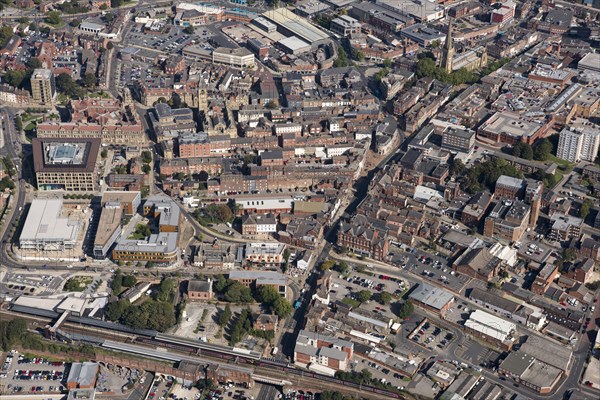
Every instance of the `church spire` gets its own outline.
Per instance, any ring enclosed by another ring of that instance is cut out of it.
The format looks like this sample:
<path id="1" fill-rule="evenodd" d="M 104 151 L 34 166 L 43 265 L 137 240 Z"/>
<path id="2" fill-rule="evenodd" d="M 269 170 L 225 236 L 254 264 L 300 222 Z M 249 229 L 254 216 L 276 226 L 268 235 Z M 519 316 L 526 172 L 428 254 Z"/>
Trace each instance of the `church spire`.
<path id="1" fill-rule="evenodd" d="M 448 29 L 445 44 L 442 54 L 443 68 L 444 66 L 445 71 L 449 73 L 452 72 L 452 64 L 455 51 L 454 48 L 452 34 L 452 17 L 449 18 Z"/>

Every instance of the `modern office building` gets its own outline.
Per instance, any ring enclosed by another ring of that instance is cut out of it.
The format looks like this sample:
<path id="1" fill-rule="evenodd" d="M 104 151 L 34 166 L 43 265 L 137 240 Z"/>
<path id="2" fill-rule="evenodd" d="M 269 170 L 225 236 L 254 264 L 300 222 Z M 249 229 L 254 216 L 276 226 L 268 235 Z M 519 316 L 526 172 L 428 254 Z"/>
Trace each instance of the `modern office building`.
<path id="1" fill-rule="evenodd" d="M 32 142 L 34 165 L 38 190 L 92 191 L 96 189 L 98 181 L 95 168 L 100 146 L 100 139 L 67 139 L 55 140 L 34 138 Z"/>
<path id="2" fill-rule="evenodd" d="M 454 152 L 470 153 L 473 149 L 475 145 L 475 140 L 476 132 L 471 130 L 467 129 L 454 128 L 450 127 L 444 131 L 442 135 L 442 148 L 444 148 Z"/>
<path id="3" fill-rule="evenodd" d="M 511 242 L 518 241 L 525 233 L 528 226 L 530 213 L 530 206 L 519 200 L 503 200 L 498 202 L 485 221 L 484 232 L 484 236 L 492 238 L 501 239 Z"/>
<path id="4" fill-rule="evenodd" d="M 56 91 L 55 79 L 51 69 L 43 69 L 35 69 L 30 79 L 32 91 L 33 100 L 45 105 L 51 105 L 53 101 Z"/>

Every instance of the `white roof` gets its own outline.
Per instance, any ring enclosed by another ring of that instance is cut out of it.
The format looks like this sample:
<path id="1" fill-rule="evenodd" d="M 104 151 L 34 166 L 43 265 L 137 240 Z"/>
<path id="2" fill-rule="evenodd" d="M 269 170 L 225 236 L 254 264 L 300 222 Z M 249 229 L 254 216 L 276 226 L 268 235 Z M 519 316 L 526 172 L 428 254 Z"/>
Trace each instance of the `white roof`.
<path id="1" fill-rule="evenodd" d="M 477 310 L 470 314 L 469 319 L 465 322 L 465 326 L 482 333 L 502 341 L 506 340 L 506 339 L 512 331 L 516 330 L 516 325 L 513 323 L 500 318 L 481 310 Z"/>
<path id="2" fill-rule="evenodd" d="M 80 224 L 80 221 L 71 220 L 60 216 L 61 214 L 63 203 L 62 199 L 34 199 L 31 204 L 27 218 L 20 237 L 20 241 L 76 241 L 77 236 Z"/>

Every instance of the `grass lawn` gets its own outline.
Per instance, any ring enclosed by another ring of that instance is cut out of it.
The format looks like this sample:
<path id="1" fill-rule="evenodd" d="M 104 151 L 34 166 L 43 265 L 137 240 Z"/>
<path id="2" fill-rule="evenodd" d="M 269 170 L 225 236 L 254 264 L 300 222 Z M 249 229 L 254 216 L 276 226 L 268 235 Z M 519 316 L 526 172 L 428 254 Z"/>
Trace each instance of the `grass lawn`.
<path id="1" fill-rule="evenodd" d="M 551 155 L 548 157 L 548 161 L 551 161 L 565 167 L 569 166 L 571 167 L 575 164 L 570 163 L 567 161 L 557 157 L 553 155 Z"/>
<path id="2" fill-rule="evenodd" d="M 360 302 L 351 298 L 347 297 L 346 297 L 342 299 L 342 302 L 354 308 L 360 306 Z"/>
<path id="3" fill-rule="evenodd" d="M 93 92 L 95 93 L 90 93 L 88 96 L 91 98 L 105 98 L 103 99 L 111 98 L 111 96 L 109 93 L 103 92 Z"/>
<path id="4" fill-rule="evenodd" d="M 68 291 L 75 291 L 79 292 L 84 291 L 86 287 L 92 283 L 93 279 L 92 277 L 84 276 L 76 276 L 69 279 L 65 284 L 63 290 Z"/>
<path id="5" fill-rule="evenodd" d="M 35 137 L 35 135 L 34 131 L 37 125 L 38 124 L 34 121 L 31 121 L 26 125 L 24 129 L 25 135 L 28 141 L 31 141 L 31 138 Z"/>

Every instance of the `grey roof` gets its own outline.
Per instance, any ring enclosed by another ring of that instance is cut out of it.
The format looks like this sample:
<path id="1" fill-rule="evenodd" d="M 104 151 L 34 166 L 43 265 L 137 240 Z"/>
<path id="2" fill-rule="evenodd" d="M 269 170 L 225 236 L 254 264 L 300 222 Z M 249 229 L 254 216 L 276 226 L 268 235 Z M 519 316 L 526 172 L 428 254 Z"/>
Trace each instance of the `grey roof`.
<path id="1" fill-rule="evenodd" d="M 451 293 L 443 289 L 435 287 L 426 283 L 422 283 L 417 285 L 416 289 L 409 295 L 410 299 L 424 304 L 428 306 L 436 309 L 440 309 L 445 306 L 448 302 L 452 301 L 454 297 Z"/>
<path id="2" fill-rule="evenodd" d="M 521 188 L 523 184 L 523 180 L 521 179 L 508 176 L 504 175 L 501 175 L 496 182 L 496 185 L 500 185 L 512 187 L 517 188 Z"/>
<path id="3" fill-rule="evenodd" d="M 93 362 L 85 362 L 83 363 L 75 363 L 71 364 L 71 366 L 68 377 L 67 382 L 77 382 L 78 386 L 88 386 L 93 385 L 96 379 L 96 374 L 98 373 L 99 365 Z"/>
<path id="4" fill-rule="evenodd" d="M 572 351 L 567 347 L 559 344 L 549 339 L 547 339 L 541 336 L 530 336 L 525 343 L 522 344 L 520 350 L 529 354 L 535 357 L 539 360 L 545 363 L 557 367 L 565 371 L 572 358 Z"/>
<path id="5" fill-rule="evenodd" d="M 188 284 L 188 292 L 211 292 L 212 290 L 212 281 L 194 280 L 190 280 Z"/>
<path id="6" fill-rule="evenodd" d="M 515 352 L 510 353 L 506 359 L 501 363 L 501 369 L 505 370 L 515 375 L 520 376 L 524 373 L 531 364 L 535 361 L 535 357 L 524 352 L 520 350 Z"/>
<path id="7" fill-rule="evenodd" d="M 514 302 L 492 293 L 476 287 L 471 290 L 469 297 L 497 307 L 501 309 L 510 313 L 514 313 L 520 308 L 520 304 Z"/>
<path id="8" fill-rule="evenodd" d="M 171 198 L 164 194 L 158 194 L 148 198 L 145 203 L 145 207 L 154 207 L 154 211 L 160 212 L 159 221 L 159 225 L 164 226 L 179 226 L 180 211 L 179 207 Z"/>
<path id="9" fill-rule="evenodd" d="M 151 235 L 147 240 L 126 239 L 120 240 L 115 248 L 116 251 L 145 252 L 154 252 L 171 253 L 177 250 L 177 242 L 178 236 L 177 232 L 159 232 L 161 233 Z"/>
<path id="10" fill-rule="evenodd" d="M 75 241 L 81 225 L 80 221 L 67 218 L 61 216 L 63 205 L 63 199 L 34 199 L 31 204 L 27 217 L 20 236 L 20 241 Z"/>
<path id="11" fill-rule="evenodd" d="M 286 285 L 287 283 L 287 279 L 286 275 L 277 272 L 269 271 L 247 270 L 234 270 L 229 273 L 229 279 L 238 280 L 244 280 L 248 279 L 255 280 L 257 284 Z"/>

